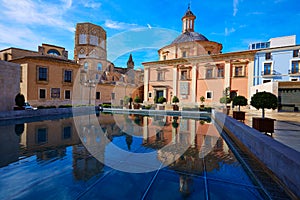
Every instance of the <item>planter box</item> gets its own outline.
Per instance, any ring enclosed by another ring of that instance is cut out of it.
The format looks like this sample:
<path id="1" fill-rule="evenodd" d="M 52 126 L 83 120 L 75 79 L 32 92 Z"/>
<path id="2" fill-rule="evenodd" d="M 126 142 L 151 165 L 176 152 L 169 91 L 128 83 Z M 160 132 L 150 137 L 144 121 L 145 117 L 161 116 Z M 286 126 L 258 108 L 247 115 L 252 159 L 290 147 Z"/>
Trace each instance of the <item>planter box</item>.
<path id="1" fill-rule="evenodd" d="M 173 111 L 178 111 L 179 110 L 179 106 L 177 105 L 172 105 L 173 107 Z"/>
<path id="2" fill-rule="evenodd" d="M 267 118 L 259 118 L 256 117 L 252 118 L 252 127 L 261 132 L 268 133 L 272 133 L 270 134 L 274 133 L 274 123 L 275 119 Z"/>
<path id="3" fill-rule="evenodd" d="M 244 121 L 245 119 L 245 112 L 241 111 L 233 111 L 233 117 L 234 119 Z"/>
<path id="4" fill-rule="evenodd" d="M 140 109 L 140 104 L 134 104 L 134 109 Z"/>

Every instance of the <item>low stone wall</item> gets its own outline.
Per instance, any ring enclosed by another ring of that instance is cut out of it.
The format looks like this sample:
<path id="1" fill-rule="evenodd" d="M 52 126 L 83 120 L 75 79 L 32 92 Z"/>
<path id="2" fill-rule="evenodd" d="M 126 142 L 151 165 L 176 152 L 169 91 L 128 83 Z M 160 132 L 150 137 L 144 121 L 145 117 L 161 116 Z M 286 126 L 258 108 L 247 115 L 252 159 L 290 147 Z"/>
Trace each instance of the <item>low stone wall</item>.
<path id="1" fill-rule="evenodd" d="M 219 123 L 222 127 L 224 124 L 224 129 L 230 133 L 228 134 L 234 136 L 233 140 L 237 139 L 251 152 L 285 184 L 293 193 L 300 197 L 300 156 L 300 152 L 297 151 L 287 146 L 286 146 L 270 137 L 234 119 L 223 114 L 223 113 L 216 112 L 212 114 L 218 124 Z"/>
<path id="2" fill-rule="evenodd" d="M 73 108 L 72 107 L 68 108 L 55 108 L 47 109 L 27 110 L 18 110 L 12 111 L 0 112 L 0 120 L 10 120 L 35 117 L 40 117 L 56 115 L 73 114 L 81 114 L 95 112 L 95 108 L 93 107 L 77 107 Z"/>

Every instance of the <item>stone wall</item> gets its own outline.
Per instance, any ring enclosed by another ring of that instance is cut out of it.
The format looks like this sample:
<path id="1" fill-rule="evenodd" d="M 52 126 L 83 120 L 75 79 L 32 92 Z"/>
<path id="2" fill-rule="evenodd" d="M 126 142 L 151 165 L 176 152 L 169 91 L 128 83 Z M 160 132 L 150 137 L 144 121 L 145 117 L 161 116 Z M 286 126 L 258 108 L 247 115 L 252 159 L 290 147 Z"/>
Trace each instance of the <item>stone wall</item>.
<path id="1" fill-rule="evenodd" d="M 3 61 L 0 60 L 0 92 L 1 96 L 0 101 L 0 112 L 2 111 L 6 111 L 13 110 L 13 108 L 15 104 L 15 97 L 20 91 L 20 65 Z"/>
<path id="2" fill-rule="evenodd" d="M 300 178 L 299 174 L 300 164 L 300 152 L 290 148 L 291 147 L 286 146 L 270 137 L 265 135 L 258 131 L 236 120 L 221 113 L 216 112 L 214 116 L 216 120 L 220 125 L 224 125 L 224 129 L 227 131 L 231 138 L 238 143 L 242 143 L 245 148 L 246 148 L 258 159 L 278 177 L 292 192 L 298 196 L 300 196 Z"/>

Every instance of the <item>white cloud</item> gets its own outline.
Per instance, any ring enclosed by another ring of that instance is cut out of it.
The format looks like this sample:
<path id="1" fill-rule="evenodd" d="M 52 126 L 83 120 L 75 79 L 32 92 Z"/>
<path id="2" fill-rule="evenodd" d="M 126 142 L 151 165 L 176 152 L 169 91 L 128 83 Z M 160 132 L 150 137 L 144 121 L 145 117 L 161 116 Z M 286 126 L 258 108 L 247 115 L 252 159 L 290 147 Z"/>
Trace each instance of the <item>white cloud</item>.
<path id="1" fill-rule="evenodd" d="M 74 31 L 73 25 L 68 23 L 63 19 L 63 15 L 72 5 L 72 0 L 61 0 L 61 4 L 51 4 L 39 3 L 38 1 L 28 0 L 20 0 L 16 1 L 6 0 L 2 0 L 2 5 L 4 8 L 2 13 L 5 17 L 7 22 L 14 21 L 12 23 L 16 22 L 20 24 L 24 24 L 29 25 L 29 24 L 36 25 L 41 25 L 52 26 L 62 28 L 70 31 Z"/>
<path id="2" fill-rule="evenodd" d="M 106 20 L 104 26 L 111 29 L 124 30 L 132 29 L 141 28 L 141 27 L 136 24 L 132 24 L 121 22 L 110 20 Z"/>
<path id="3" fill-rule="evenodd" d="M 85 1 L 81 1 L 81 2 L 85 8 L 89 8 L 96 9 L 100 7 L 101 7 L 102 4 L 100 2 L 96 2 L 93 0 L 83 0 Z"/>
<path id="4" fill-rule="evenodd" d="M 236 15 L 238 11 L 238 8 L 239 0 L 233 0 L 233 16 L 237 16 Z"/>
<path id="5" fill-rule="evenodd" d="M 230 29 L 226 27 L 225 30 L 224 35 L 227 36 L 228 36 L 232 33 L 236 31 L 234 28 L 230 28 Z"/>
<path id="6" fill-rule="evenodd" d="M 32 49 L 32 50 L 37 48 L 36 44 L 40 44 L 40 43 L 44 42 L 45 39 L 31 31 L 30 29 L 22 26 L 17 27 L 13 27 L 5 26 L 0 24 L 0 40 L 1 48 L 16 47 L 27 49 Z"/>

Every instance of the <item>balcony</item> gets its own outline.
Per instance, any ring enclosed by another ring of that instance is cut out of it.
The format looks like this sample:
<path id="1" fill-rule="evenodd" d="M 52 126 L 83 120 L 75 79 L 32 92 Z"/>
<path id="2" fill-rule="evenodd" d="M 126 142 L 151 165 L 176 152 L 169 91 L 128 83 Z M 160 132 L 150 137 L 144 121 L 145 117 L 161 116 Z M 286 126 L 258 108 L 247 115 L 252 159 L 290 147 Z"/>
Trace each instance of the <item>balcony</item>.
<path id="1" fill-rule="evenodd" d="M 282 74 L 280 73 L 275 70 L 270 70 L 272 71 L 262 71 L 261 74 L 263 77 L 267 76 L 269 77 L 278 76 Z"/>
<path id="2" fill-rule="evenodd" d="M 296 76 L 300 76 L 300 70 L 296 68 L 294 69 L 292 69 L 288 70 L 288 74 L 291 76 L 294 76 L 292 75 Z"/>

